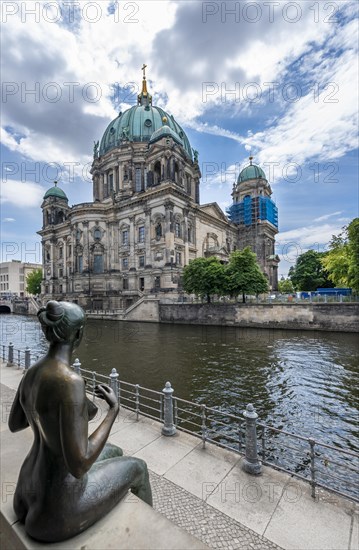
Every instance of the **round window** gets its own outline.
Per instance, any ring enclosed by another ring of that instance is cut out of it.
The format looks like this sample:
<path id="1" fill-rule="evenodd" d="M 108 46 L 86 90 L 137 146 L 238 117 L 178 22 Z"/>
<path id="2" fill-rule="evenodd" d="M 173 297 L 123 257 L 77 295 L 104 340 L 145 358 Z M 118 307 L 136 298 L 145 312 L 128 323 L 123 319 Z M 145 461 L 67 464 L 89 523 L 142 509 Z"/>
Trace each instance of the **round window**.
<path id="1" fill-rule="evenodd" d="M 146 127 L 151 127 L 152 125 L 152 121 L 150 119 L 146 119 L 144 123 Z"/>

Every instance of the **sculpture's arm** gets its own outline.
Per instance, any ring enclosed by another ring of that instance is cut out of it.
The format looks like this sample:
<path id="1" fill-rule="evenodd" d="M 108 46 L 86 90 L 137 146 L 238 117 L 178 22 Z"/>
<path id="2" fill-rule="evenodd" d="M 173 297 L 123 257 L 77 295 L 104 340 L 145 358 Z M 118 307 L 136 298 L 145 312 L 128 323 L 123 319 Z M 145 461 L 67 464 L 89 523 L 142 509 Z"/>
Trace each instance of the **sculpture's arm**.
<path id="1" fill-rule="evenodd" d="M 76 478 L 80 478 L 89 470 L 100 454 L 106 442 L 113 424 L 118 412 L 118 407 L 117 402 L 110 407 L 104 420 L 92 434 L 88 438 L 88 429 L 87 400 L 83 380 L 72 380 L 66 387 L 65 394 L 60 405 L 60 431 L 62 447 L 64 459 L 70 473 Z"/>
<path id="2" fill-rule="evenodd" d="M 30 426 L 29 424 L 23 408 L 20 401 L 20 392 L 22 381 L 21 381 L 15 396 L 11 409 L 8 422 L 8 425 L 11 432 L 15 432 L 20 431 Z"/>

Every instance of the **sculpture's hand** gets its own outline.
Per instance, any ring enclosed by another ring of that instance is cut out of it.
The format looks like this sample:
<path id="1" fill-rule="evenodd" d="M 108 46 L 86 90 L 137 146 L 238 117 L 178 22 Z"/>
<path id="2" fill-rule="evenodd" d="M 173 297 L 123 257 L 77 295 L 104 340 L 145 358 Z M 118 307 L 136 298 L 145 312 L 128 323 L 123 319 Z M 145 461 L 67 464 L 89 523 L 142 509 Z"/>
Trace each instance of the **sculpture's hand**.
<path id="1" fill-rule="evenodd" d="M 95 396 L 101 399 L 104 399 L 110 407 L 110 408 L 114 408 L 118 407 L 118 402 L 115 393 L 112 388 L 105 384 L 100 384 L 95 387 Z"/>

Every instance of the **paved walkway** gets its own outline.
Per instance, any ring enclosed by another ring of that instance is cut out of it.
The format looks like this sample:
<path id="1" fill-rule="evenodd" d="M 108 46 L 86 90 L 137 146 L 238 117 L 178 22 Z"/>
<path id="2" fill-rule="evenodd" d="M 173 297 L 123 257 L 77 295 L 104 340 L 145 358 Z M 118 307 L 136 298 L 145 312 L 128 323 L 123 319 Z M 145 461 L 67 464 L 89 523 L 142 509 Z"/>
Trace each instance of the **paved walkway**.
<path id="1" fill-rule="evenodd" d="M 145 459 L 150 470 L 155 508 L 176 524 L 202 541 L 211 548 L 251 550 L 281 549 L 298 550 L 359 550 L 359 533 L 358 508 L 350 501 L 323 491 L 315 502 L 311 497 L 309 485 L 265 466 L 262 476 L 254 477 L 243 472 L 240 466 L 241 459 L 238 455 L 209 444 L 203 449 L 199 439 L 182 432 L 173 437 L 162 437 L 160 424 L 143 417 L 137 422 L 133 413 L 122 409 L 112 429 L 110 441 L 122 447 L 125 453 Z M 15 390 L 23 373 L 19 369 L 2 366 L 0 372 L 2 396 L 2 414 L 1 431 L 7 430 L 7 418 Z M 91 423 L 91 432 L 103 418 L 104 410 L 100 408 L 97 416 Z"/>

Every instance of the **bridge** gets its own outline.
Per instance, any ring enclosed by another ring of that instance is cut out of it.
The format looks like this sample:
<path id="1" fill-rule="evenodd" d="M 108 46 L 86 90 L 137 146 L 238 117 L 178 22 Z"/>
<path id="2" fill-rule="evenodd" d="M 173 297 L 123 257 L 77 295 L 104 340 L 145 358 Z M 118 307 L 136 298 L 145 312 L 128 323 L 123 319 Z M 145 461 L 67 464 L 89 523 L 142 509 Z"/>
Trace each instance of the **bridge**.
<path id="1" fill-rule="evenodd" d="M 5 313 L 13 313 L 13 303 L 9 300 L 0 300 L 0 314 Z"/>

